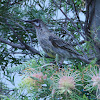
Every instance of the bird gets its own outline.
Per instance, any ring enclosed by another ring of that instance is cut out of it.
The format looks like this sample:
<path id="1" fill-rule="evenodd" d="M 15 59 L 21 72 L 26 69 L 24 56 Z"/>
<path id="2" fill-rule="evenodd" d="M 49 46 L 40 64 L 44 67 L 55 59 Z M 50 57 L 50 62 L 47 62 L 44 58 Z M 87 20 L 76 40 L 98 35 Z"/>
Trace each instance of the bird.
<path id="1" fill-rule="evenodd" d="M 36 28 L 36 33 L 37 39 L 40 45 L 44 51 L 49 57 L 56 58 L 56 56 L 58 57 L 59 61 L 59 65 L 60 67 L 63 63 L 65 59 L 76 58 L 74 57 L 78 58 L 77 57 L 82 55 L 76 51 L 78 50 L 75 50 L 73 46 L 65 41 L 54 33 L 55 32 L 51 32 L 47 27 L 47 26 L 42 20 L 38 19 L 35 19 L 31 20 L 24 21 L 32 24 L 33 26 L 34 24 L 35 30 Z"/>

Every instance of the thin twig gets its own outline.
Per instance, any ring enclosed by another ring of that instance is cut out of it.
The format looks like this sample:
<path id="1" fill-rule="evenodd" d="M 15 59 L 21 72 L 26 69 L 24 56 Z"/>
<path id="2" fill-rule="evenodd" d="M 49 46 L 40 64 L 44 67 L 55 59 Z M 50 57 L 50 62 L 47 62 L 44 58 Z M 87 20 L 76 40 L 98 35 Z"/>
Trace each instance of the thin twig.
<path id="1" fill-rule="evenodd" d="M 30 40 L 30 41 L 32 47 L 32 41 L 31 37 L 27 31 L 24 27 L 25 26 L 20 25 L 19 23 L 12 20 L 11 21 L 13 22 L 17 25 L 21 27 L 27 34 Z M 4 18 L 5 20 L 9 20 L 10 19 Z M 5 23 L 0 22 L 0 23 L 5 24 Z M 1 15 L 0 17 L 3 18 Z M 21 20 L 20 19 L 20 21 L 21 21 Z M 22 20 L 22 22 L 23 22 L 23 21 Z"/>
<path id="2" fill-rule="evenodd" d="M 89 19 L 90 18 L 89 14 L 90 16 L 89 11 L 89 7 L 92 1 L 93 0 L 86 0 L 86 16 L 84 29 L 85 33 L 86 36 L 87 34 L 87 40 L 91 37 L 88 31 L 90 25 L 89 22 L 90 24 Z M 92 16 L 93 16 L 93 15 L 92 14 Z"/>
<path id="3" fill-rule="evenodd" d="M 37 54 L 41 56 L 42 55 L 38 52 L 40 51 L 38 51 L 32 47 L 27 45 L 27 44 L 23 42 L 23 41 L 17 34 L 13 28 L 10 24 L 8 24 L 7 20 L 6 23 L 13 32 L 20 42 L 24 45 L 26 49 L 30 51 L 34 54 Z"/>
<path id="4" fill-rule="evenodd" d="M 12 21 L 16 23 L 15 24 L 21 27 L 27 34 L 30 40 L 31 45 L 32 47 L 32 41 L 31 37 L 27 31 L 23 26 L 18 23 L 14 21 Z"/>
<path id="5" fill-rule="evenodd" d="M 37 54 L 41 56 L 39 52 L 40 51 L 38 51 L 35 49 L 29 46 L 25 43 L 22 41 L 22 40 L 17 34 L 11 26 L 10 27 L 10 28 L 14 33 L 20 42 L 25 46 L 27 50 L 31 51 L 33 54 Z"/>
<path id="6" fill-rule="evenodd" d="M 92 8 L 90 12 L 88 13 L 90 13 L 89 16 L 90 16 L 89 19 L 88 29 L 90 29 L 90 28 L 94 14 L 95 10 L 95 0 L 94 0 L 90 2 L 94 2 L 92 4 Z"/>
<path id="7" fill-rule="evenodd" d="M 85 31 L 85 36 L 87 34 L 88 30 L 88 25 L 89 13 L 89 5 L 88 0 L 86 2 L 86 16 L 84 29 Z"/>
<path id="8" fill-rule="evenodd" d="M 77 9 L 75 5 L 74 0 L 72 0 L 73 2 L 75 11 L 78 21 L 80 24 L 82 28 L 83 29 L 84 29 L 79 17 Z"/>
<path id="9" fill-rule="evenodd" d="M 23 47 L 22 45 L 10 42 L 9 41 L 2 38 L 0 38 L 0 42 L 7 44 L 13 47 L 13 48 L 17 48 L 25 50 L 26 49 L 24 45 Z"/>
<path id="10" fill-rule="evenodd" d="M 16 52 L 10 51 L 12 52 L 6 52 L 4 53 L 15 54 L 27 54 L 25 55 L 33 54 L 30 52 Z"/>
<path id="11" fill-rule="evenodd" d="M 80 48 L 84 55 L 87 60 L 88 58 L 86 54 L 81 46 L 78 41 L 74 36 L 75 35 L 70 34 L 67 29 L 63 27 L 64 30 L 73 38 L 74 38 L 74 39 Z"/>
<path id="12" fill-rule="evenodd" d="M 66 19 L 70 21 L 76 29 L 78 33 L 80 33 L 81 36 L 86 40 L 86 39 L 82 32 L 79 31 L 79 30 L 73 21 L 67 17 L 67 16 L 63 11 L 58 5 L 55 1 L 56 0 L 52 0 L 54 3 L 64 15 L 66 18 Z"/>

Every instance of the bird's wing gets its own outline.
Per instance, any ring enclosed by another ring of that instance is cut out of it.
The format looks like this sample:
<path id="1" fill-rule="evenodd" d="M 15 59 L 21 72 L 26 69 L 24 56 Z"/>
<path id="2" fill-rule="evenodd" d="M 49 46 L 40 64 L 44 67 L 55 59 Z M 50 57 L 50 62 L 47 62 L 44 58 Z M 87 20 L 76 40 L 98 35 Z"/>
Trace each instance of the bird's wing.
<path id="1" fill-rule="evenodd" d="M 55 58 L 56 53 L 52 50 L 51 46 L 47 39 L 41 39 L 40 42 L 42 44 L 40 44 L 43 49 L 45 52 L 45 54 L 46 52 L 48 56 Z"/>
<path id="2" fill-rule="evenodd" d="M 49 41 L 51 41 L 52 45 L 56 47 L 56 48 L 60 48 L 66 50 L 70 53 L 77 54 L 75 55 L 80 55 L 73 47 L 73 46 L 61 39 L 57 37 L 51 36 L 49 36 Z"/>
<path id="3" fill-rule="evenodd" d="M 63 48 L 67 45 L 68 46 L 71 46 L 67 43 L 65 43 L 65 41 L 57 37 L 57 38 L 53 36 L 49 36 L 49 39 L 51 42 L 55 47 L 59 47 L 65 49 Z"/>

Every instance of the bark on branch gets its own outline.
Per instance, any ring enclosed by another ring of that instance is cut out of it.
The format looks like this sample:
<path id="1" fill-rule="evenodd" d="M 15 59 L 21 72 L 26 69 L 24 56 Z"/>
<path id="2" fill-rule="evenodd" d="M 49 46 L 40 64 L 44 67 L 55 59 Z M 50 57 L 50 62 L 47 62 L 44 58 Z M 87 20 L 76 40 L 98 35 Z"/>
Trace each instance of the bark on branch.
<path id="1" fill-rule="evenodd" d="M 7 44 L 13 47 L 14 48 L 22 49 L 25 50 L 26 49 L 24 45 L 23 47 L 22 45 L 11 42 L 9 42 L 9 41 L 2 38 L 0 38 L 0 42 Z"/>

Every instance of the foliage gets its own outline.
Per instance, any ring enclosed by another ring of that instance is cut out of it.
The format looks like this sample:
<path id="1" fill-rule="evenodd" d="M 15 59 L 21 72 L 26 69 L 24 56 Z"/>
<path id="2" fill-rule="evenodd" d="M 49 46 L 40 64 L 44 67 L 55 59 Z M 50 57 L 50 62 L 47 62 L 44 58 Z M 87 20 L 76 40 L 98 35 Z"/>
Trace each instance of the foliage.
<path id="1" fill-rule="evenodd" d="M 0 3 L 0 14 L 1 12 L 0 19 L 0 34 L 1 38 L 0 39 L 1 44 L 0 45 L 0 54 L 1 60 L 0 64 L 2 67 L 2 69 L 5 69 L 6 65 L 7 67 L 9 62 L 9 66 L 13 66 L 13 64 L 18 65 L 16 64 L 20 64 L 28 58 L 33 58 L 35 54 L 41 55 L 40 54 L 42 53 L 38 51 L 37 39 L 36 38 L 35 30 L 33 26 L 24 22 L 23 20 L 31 20 L 37 18 L 41 19 L 46 23 L 50 25 L 49 29 L 52 31 L 53 30 L 58 35 L 66 40 L 67 42 L 72 44 L 76 50 L 84 56 L 80 57 L 79 59 L 84 62 L 86 63 L 90 63 L 91 62 L 90 59 L 94 58 L 94 45 L 88 45 L 93 43 L 92 42 L 90 38 L 90 41 L 88 41 L 84 38 L 87 38 L 84 33 L 85 31 L 83 27 L 84 26 L 84 21 L 80 18 L 79 14 L 81 14 L 82 13 L 85 17 L 85 2 L 82 0 L 75 1 L 77 0 L 65 1 L 66 0 L 61 1 L 57 0 L 55 3 L 55 0 L 22 0 L 17 0 L 19 1 L 13 0 L 15 1 L 2 0 Z M 82 38 L 84 42 L 85 40 L 85 43 L 80 44 L 81 40 Z M 73 15 L 71 16 L 70 17 L 70 12 Z M 90 50 L 91 48 L 91 52 L 90 54 Z M 63 15 L 60 17 L 58 16 Z"/>
<path id="2" fill-rule="evenodd" d="M 60 100 L 64 99 L 64 100 L 68 99 L 69 100 L 93 100 L 99 97 L 99 95 L 96 95 L 96 87 L 100 85 L 100 80 L 95 80 L 95 83 L 96 85 L 91 84 L 94 82 L 92 79 L 93 75 L 95 75 L 97 74 L 99 70 L 98 69 L 99 66 L 97 65 L 91 64 L 86 67 L 87 66 L 83 66 L 86 68 L 83 70 L 81 70 L 81 68 L 77 70 L 78 69 L 73 68 L 73 66 L 66 66 L 66 68 L 60 69 L 59 69 L 57 65 L 53 64 L 48 61 L 43 61 L 42 59 L 37 62 L 35 59 L 33 59 L 29 61 L 18 66 L 7 69 L 6 78 L 14 85 L 14 79 L 17 74 L 14 74 L 14 77 L 9 77 L 12 76 L 11 73 L 11 72 L 15 71 L 16 68 L 16 72 L 21 72 L 22 79 L 19 84 L 18 87 L 14 87 L 11 92 L 8 88 L 9 91 L 7 95 L 5 97 L 5 94 L 0 95 L 3 98 L 10 98 L 6 100 L 11 100 L 15 99 L 21 100 L 22 98 L 25 100 L 34 100 L 34 99 L 38 100 L 41 98 L 53 100 L 55 99 L 55 100 L 59 98 Z M 22 71 L 19 70 L 19 67 L 23 67 Z M 93 87 L 95 88 L 91 88 L 91 86 Z M 24 66 L 26 65 L 27 67 Z M 96 70 L 91 70 L 94 69 Z M 100 76 L 99 77 L 100 79 Z M 99 87 L 98 88 L 99 90 Z"/>
<path id="3" fill-rule="evenodd" d="M 96 64 L 99 60 L 98 54 L 95 48 L 99 48 L 95 44 L 94 39 L 91 36 L 91 34 L 96 33 L 92 30 L 90 30 L 90 25 L 92 13 L 88 18 L 89 13 L 88 8 L 92 2 L 87 4 L 84 0 L 2 0 L 0 3 L 0 66 L 0 70 L 3 76 L 2 78 L 0 75 L 0 99 L 3 100 L 39 100 L 40 98 L 52 100 L 67 100 L 65 99 L 72 100 L 95 100 L 100 98 L 99 94 L 100 90 L 100 72 L 99 68 L 100 66 Z M 36 18 L 41 19 L 47 24 L 48 28 L 70 44 L 74 46 L 72 47 L 77 50 L 82 56 L 76 59 L 69 59 L 69 62 L 63 64 L 63 68 L 59 69 L 57 65 L 52 63 L 52 58 L 47 58 L 42 50 L 40 50 L 40 46 L 38 45 L 34 27 L 31 25 L 26 23 L 24 20 L 31 20 Z M 21 75 L 21 81 L 16 88 L 16 74 Z M 8 87 L 6 83 L 2 80 L 5 79 L 12 84 L 12 88 Z M 80 16 L 81 13 L 87 19 L 82 20 Z M 99 40 L 96 34 L 95 40 Z M 79 80 L 77 80 L 77 75 L 78 77 Z M 39 57 L 42 55 L 44 57 Z M 74 75 L 72 74 L 77 73 Z M 95 78 L 95 80 L 92 79 Z"/>

